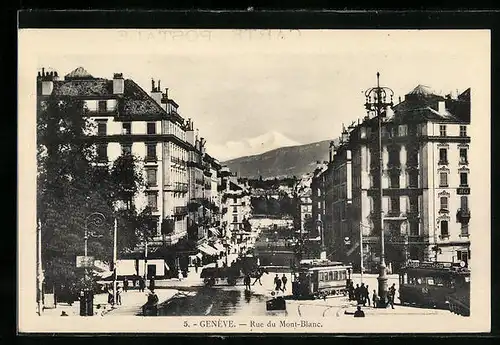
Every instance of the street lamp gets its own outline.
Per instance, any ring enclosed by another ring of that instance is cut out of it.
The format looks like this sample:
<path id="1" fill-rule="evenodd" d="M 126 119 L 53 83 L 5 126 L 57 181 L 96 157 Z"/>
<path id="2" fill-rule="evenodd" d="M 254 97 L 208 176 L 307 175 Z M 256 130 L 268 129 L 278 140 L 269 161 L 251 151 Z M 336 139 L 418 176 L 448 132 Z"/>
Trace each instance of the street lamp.
<path id="1" fill-rule="evenodd" d="M 378 177 L 378 204 L 379 210 L 378 229 L 380 232 L 380 263 L 378 281 L 378 288 L 380 300 L 379 306 L 385 309 L 387 301 L 387 295 L 388 291 L 385 258 L 385 245 L 383 219 L 383 210 L 382 206 L 383 192 L 382 182 L 383 166 L 383 158 L 382 153 L 383 149 L 382 144 L 382 119 L 385 115 L 385 110 L 389 107 L 393 107 L 393 90 L 387 87 L 381 87 L 379 81 L 380 73 L 377 71 L 377 86 L 369 89 L 365 92 L 366 101 L 365 105 L 368 115 L 372 112 L 375 112 L 378 122 L 378 152 L 379 156 Z M 390 101 L 388 101 L 387 97 L 390 97 Z"/>
<path id="2" fill-rule="evenodd" d="M 90 237 L 97 238 L 102 237 L 102 235 L 96 235 L 93 233 L 89 233 L 88 229 L 89 223 L 97 227 L 99 227 L 103 225 L 105 221 L 105 217 L 102 213 L 98 212 L 93 212 L 86 217 L 85 222 L 84 244 L 85 276 L 85 284 L 87 283 L 88 271 L 87 273 L 88 265 L 88 240 Z"/>

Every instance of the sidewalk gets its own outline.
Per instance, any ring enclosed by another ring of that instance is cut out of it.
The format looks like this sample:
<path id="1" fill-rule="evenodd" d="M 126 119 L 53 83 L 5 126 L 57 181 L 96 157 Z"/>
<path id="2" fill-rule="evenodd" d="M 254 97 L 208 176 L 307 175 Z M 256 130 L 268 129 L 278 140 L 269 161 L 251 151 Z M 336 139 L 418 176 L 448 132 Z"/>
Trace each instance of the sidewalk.
<path id="1" fill-rule="evenodd" d="M 367 306 L 365 307 L 361 307 L 365 314 L 365 317 L 378 316 L 393 316 L 397 315 L 401 316 L 408 315 L 444 315 L 448 316 L 452 314 L 450 311 L 442 309 L 418 308 L 414 307 L 397 305 L 395 304 L 393 309 L 389 306 L 386 308 L 376 308 Z M 354 304 L 344 310 L 341 316 L 348 317 L 353 317 L 354 313 L 357 308 Z"/>
<path id="2" fill-rule="evenodd" d="M 130 290 L 126 292 L 122 292 L 122 304 L 113 306 L 107 303 L 108 294 L 105 293 L 94 295 L 94 309 L 93 307 L 94 316 L 119 316 L 131 316 L 140 315 L 142 311 L 142 306 L 146 303 L 149 290 L 146 289 L 144 293 L 137 290 Z M 44 309 L 42 316 L 59 317 L 63 311 L 69 316 L 80 316 L 80 302 L 76 301 L 71 306 L 65 303 L 58 304 L 56 308 L 48 309 Z M 155 291 L 159 298 L 159 304 L 163 303 L 170 299 L 180 291 L 173 289 L 156 289 Z"/>

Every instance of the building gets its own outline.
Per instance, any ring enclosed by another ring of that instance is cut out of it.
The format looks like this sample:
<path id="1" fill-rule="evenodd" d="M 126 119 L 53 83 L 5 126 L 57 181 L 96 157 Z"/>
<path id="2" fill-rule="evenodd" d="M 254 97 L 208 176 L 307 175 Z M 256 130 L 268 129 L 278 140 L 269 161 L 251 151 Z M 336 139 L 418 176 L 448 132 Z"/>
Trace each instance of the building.
<path id="1" fill-rule="evenodd" d="M 94 77 L 83 68 L 79 67 L 65 76 L 64 79 L 59 79 L 57 72 L 47 72 L 43 68 L 37 77 L 38 97 L 41 104 L 48 97 L 72 97 L 83 101 L 85 114 L 97 126 L 89 135 L 95 142 L 96 150 L 100 164 L 110 166 L 121 155 L 133 155 L 140 158 L 140 166 L 144 171 L 146 182 L 146 189 L 132 201 L 139 211 L 148 205 L 156 219 L 156 236 L 148 245 L 148 256 L 156 256 L 164 258 L 170 267 L 183 265 L 179 261 L 197 249 L 183 245 L 176 245 L 187 239 L 188 227 L 188 201 L 202 197 L 206 186 L 203 175 L 202 157 L 205 153 L 203 138 L 198 139 L 191 121 L 185 121 L 178 111 L 179 106 L 168 94 L 168 89 L 162 90 L 159 82 L 152 80 L 151 91 L 147 92 L 131 79 L 125 79 L 121 73 L 115 73 L 112 79 Z M 140 246 L 137 251 L 145 251 L 144 246 Z"/>
<path id="2" fill-rule="evenodd" d="M 232 240 L 235 243 L 242 243 L 250 236 L 249 219 L 251 215 L 251 205 L 250 198 L 251 194 L 247 184 L 240 184 L 235 174 L 231 173 L 225 165 L 221 170 L 220 174 L 221 178 L 221 193 L 222 223 L 224 226 L 225 237 Z"/>
<path id="3" fill-rule="evenodd" d="M 384 218 L 385 250 L 387 263 L 395 270 L 407 259 L 448 261 L 453 262 L 463 261 L 467 263 L 470 257 L 469 227 L 470 211 L 468 201 L 471 191 L 469 176 L 470 170 L 467 159 L 470 141 L 467 131 L 470 121 L 470 88 L 455 98 L 436 95 L 426 87 L 420 85 L 405 96 L 404 100 L 385 113 L 382 129 L 383 153 L 382 183 L 383 191 L 382 209 Z M 375 269 L 380 259 L 380 235 L 374 231 L 379 209 L 377 195 L 379 164 L 378 157 L 377 118 L 366 117 L 363 121 L 351 126 L 342 134 L 343 140 L 333 151 L 329 169 L 333 175 L 333 185 L 329 185 L 326 194 L 332 193 L 334 197 L 330 200 L 333 211 L 333 232 L 339 249 L 333 254 L 339 259 L 361 265 L 359 249 L 362 235 L 363 263 L 366 270 Z"/>
<path id="4" fill-rule="evenodd" d="M 311 188 L 312 178 L 312 174 L 305 174 L 298 183 L 296 187 L 296 194 L 297 196 L 299 209 L 298 216 L 300 228 L 298 229 L 301 234 L 306 234 L 310 232 L 313 223 L 312 218 L 312 192 Z"/>

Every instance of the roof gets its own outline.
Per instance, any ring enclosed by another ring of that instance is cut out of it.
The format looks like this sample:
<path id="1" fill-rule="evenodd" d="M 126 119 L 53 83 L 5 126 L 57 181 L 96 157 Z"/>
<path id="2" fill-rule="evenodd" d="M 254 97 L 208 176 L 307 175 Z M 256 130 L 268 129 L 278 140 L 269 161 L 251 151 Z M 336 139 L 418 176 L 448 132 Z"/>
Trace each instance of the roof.
<path id="1" fill-rule="evenodd" d="M 75 79 L 68 79 L 60 81 L 54 81 L 54 89 L 53 94 L 59 96 L 82 97 L 113 98 L 117 97 L 113 93 L 113 80 L 90 77 L 86 79 L 79 78 Z M 123 115 L 161 115 L 168 116 L 167 112 L 143 90 L 140 86 L 130 79 L 124 79 L 123 110 Z M 85 75 L 86 71 L 77 69 L 69 74 L 71 75 Z"/>
<path id="2" fill-rule="evenodd" d="M 84 79 L 93 78 L 93 76 L 88 73 L 83 67 L 79 67 L 74 70 L 66 75 L 65 78 L 66 79 Z"/>
<path id="3" fill-rule="evenodd" d="M 235 191 L 239 191 L 244 189 L 242 187 L 238 185 L 233 182 L 230 181 L 230 190 Z"/>
<path id="4" fill-rule="evenodd" d="M 412 95 L 427 96 L 434 95 L 434 94 L 430 87 L 428 86 L 419 84 L 411 91 L 406 95 Z"/>

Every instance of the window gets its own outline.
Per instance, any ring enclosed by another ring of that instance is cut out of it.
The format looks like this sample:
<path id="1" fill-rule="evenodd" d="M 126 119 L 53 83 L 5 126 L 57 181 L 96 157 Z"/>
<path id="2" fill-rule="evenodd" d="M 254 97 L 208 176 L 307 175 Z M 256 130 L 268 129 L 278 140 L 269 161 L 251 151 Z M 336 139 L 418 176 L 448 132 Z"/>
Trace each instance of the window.
<path id="1" fill-rule="evenodd" d="M 439 126 L 440 136 L 445 136 L 447 135 L 446 130 L 446 125 L 441 125 Z"/>
<path id="2" fill-rule="evenodd" d="M 242 201 L 241 206 L 246 206 L 246 204 L 247 203 L 243 202 Z"/>
<path id="3" fill-rule="evenodd" d="M 156 143 L 150 143 L 146 144 L 146 160 L 150 160 L 155 161 L 157 160 L 156 153 Z"/>
<path id="4" fill-rule="evenodd" d="M 400 149 L 392 147 L 394 148 L 390 148 L 388 154 L 389 154 L 388 159 L 388 164 L 391 165 L 398 165 L 399 163 L 399 150 Z"/>
<path id="5" fill-rule="evenodd" d="M 97 154 L 98 160 L 102 162 L 106 162 L 108 161 L 107 152 L 107 144 L 98 144 L 97 149 Z"/>
<path id="6" fill-rule="evenodd" d="M 469 231 L 468 224 L 461 224 L 461 236 L 465 236 L 463 237 L 469 236 Z"/>
<path id="7" fill-rule="evenodd" d="M 445 148 L 440 148 L 439 151 L 439 164 L 446 164 L 448 163 L 447 156 L 447 149 Z"/>
<path id="8" fill-rule="evenodd" d="M 97 127 L 98 127 L 98 131 L 97 131 L 99 136 L 103 136 L 107 135 L 107 123 L 105 122 L 98 122 Z"/>
<path id="9" fill-rule="evenodd" d="M 419 236 L 419 225 L 418 221 L 413 221 L 409 223 L 410 229 L 410 236 Z"/>
<path id="10" fill-rule="evenodd" d="M 122 124 L 122 134 L 128 135 L 131 134 L 131 123 L 129 122 L 125 122 L 123 123 Z"/>
<path id="11" fill-rule="evenodd" d="M 410 202 L 409 209 L 410 213 L 418 213 L 418 197 L 410 197 Z"/>
<path id="12" fill-rule="evenodd" d="M 236 204 L 237 202 L 237 198 L 235 197 L 233 197 L 233 203 Z"/>
<path id="13" fill-rule="evenodd" d="M 400 187 L 399 180 L 399 174 L 391 174 L 390 177 L 390 188 L 398 188 Z"/>
<path id="14" fill-rule="evenodd" d="M 158 170 L 149 168 L 149 169 L 146 170 L 147 174 L 147 184 L 150 186 L 156 186 L 157 184 L 157 171 Z"/>
<path id="15" fill-rule="evenodd" d="M 238 216 L 237 215 L 233 215 L 233 223 L 237 223 L 238 221 Z"/>
<path id="16" fill-rule="evenodd" d="M 101 100 L 99 101 L 98 102 L 98 111 L 101 113 L 107 112 L 107 101 L 105 100 Z"/>
<path id="17" fill-rule="evenodd" d="M 233 213 L 237 213 L 238 211 L 237 210 L 237 206 L 233 206 Z"/>
<path id="18" fill-rule="evenodd" d="M 464 250 L 459 250 L 461 251 L 457 251 L 457 257 L 458 261 L 463 261 L 467 264 L 469 258 L 469 254 L 468 251 Z"/>
<path id="19" fill-rule="evenodd" d="M 155 211 L 158 209 L 157 200 L 157 193 L 155 192 L 148 192 L 147 195 L 148 205 L 151 209 Z"/>
<path id="20" fill-rule="evenodd" d="M 467 149 L 465 148 L 461 148 L 459 152 L 459 160 L 460 164 L 468 164 L 467 153 Z"/>
<path id="21" fill-rule="evenodd" d="M 317 196 L 321 196 L 321 190 L 319 187 L 317 190 Z"/>
<path id="22" fill-rule="evenodd" d="M 448 198 L 446 197 L 441 197 L 440 200 L 440 209 L 443 210 L 448 210 Z"/>
<path id="23" fill-rule="evenodd" d="M 440 179 L 439 183 L 440 187 L 448 187 L 448 178 L 447 180 L 448 173 L 446 172 L 440 172 Z"/>
<path id="24" fill-rule="evenodd" d="M 449 236 L 448 225 L 448 221 L 444 220 L 440 222 L 441 237 L 447 237 Z"/>
<path id="25" fill-rule="evenodd" d="M 400 201 L 398 197 L 393 197 L 395 198 L 390 198 L 390 213 L 395 214 L 399 214 L 399 201 Z"/>
<path id="26" fill-rule="evenodd" d="M 132 144 L 122 144 L 122 155 L 130 155 L 132 152 Z"/>
<path id="27" fill-rule="evenodd" d="M 467 135 L 467 127 L 465 125 L 461 125 L 460 128 L 460 136 L 462 137 L 466 137 Z"/>
<path id="28" fill-rule="evenodd" d="M 152 122 L 153 123 L 147 123 L 147 134 L 156 134 L 156 123 Z"/>
<path id="29" fill-rule="evenodd" d="M 400 125 L 399 128 L 399 136 L 407 136 L 407 125 Z"/>
<path id="30" fill-rule="evenodd" d="M 461 172 L 460 175 L 460 186 L 468 186 L 468 173 L 464 172 Z"/>
<path id="31" fill-rule="evenodd" d="M 416 171 L 411 171 L 408 173 L 409 179 L 408 187 L 413 188 L 418 188 L 418 172 Z"/>
<path id="32" fill-rule="evenodd" d="M 468 197 L 466 196 L 461 196 L 460 200 L 461 210 L 468 210 Z"/>

